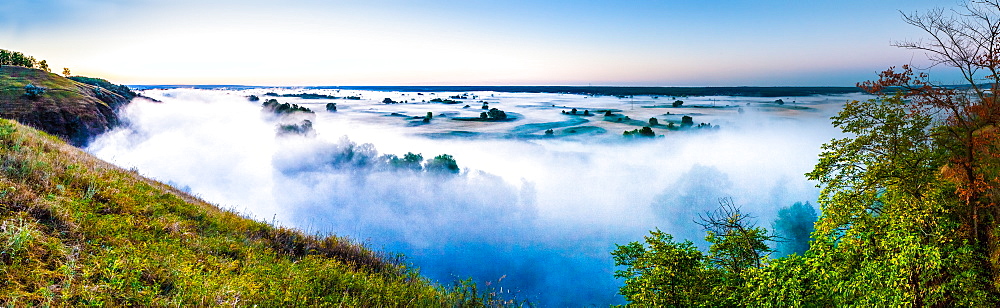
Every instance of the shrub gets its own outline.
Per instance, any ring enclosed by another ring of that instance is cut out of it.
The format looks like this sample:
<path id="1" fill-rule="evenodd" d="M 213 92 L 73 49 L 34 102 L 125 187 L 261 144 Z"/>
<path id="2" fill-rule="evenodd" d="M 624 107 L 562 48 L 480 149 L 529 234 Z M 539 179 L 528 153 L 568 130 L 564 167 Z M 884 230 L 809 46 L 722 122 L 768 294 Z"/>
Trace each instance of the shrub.
<path id="1" fill-rule="evenodd" d="M 28 98 L 33 100 L 39 98 L 46 90 L 46 89 L 42 87 L 34 86 L 35 85 L 29 83 L 25 86 L 24 87 L 25 94 L 24 95 Z"/>

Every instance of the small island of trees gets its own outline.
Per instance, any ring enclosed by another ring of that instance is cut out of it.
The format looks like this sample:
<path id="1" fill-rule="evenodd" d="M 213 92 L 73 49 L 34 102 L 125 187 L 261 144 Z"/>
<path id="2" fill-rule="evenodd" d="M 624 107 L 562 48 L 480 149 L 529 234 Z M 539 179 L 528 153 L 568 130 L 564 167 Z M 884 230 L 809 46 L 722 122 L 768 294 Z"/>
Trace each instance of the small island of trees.
<path id="1" fill-rule="evenodd" d="M 314 113 L 311 109 L 294 104 L 284 103 L 280 103 L 274 99 L 267 99 L 262 105 L 263 110 L 273 113 L 277 115 L 284 115 L 293 113 L 297 112 Z"/>

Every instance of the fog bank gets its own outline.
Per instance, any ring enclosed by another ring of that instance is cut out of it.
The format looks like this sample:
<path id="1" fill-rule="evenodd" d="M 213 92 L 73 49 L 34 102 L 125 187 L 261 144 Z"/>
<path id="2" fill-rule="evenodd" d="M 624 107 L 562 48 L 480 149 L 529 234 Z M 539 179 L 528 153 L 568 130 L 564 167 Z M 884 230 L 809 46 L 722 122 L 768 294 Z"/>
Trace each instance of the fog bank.
<path id="1" fill-rule="evenodd" d="M 796 116 L 749 109 L 742 113 L 708 114 L 719 130 L 675 132 L 650 140 L 624 140 L 618 131 L 591 137 L 539 139 L 463 138 L 433 139 L 414 133 L 420 129 L 374 121 L 360 105 L 331 114 L 313 105 L 315 136 L 276 135 L 275 119 L 262 115 L 259 102 L 248 102 L 244 96 L 255 91 L 177 90 L 149 90 L 143 94 L 160 99 L 162 103 L 136 101 L 121 112 L 129 124 L 99 137 L 87 150 L 101 158 L 188 190 L 208 201 L 261 219 L 314 232 L 328 232 L 363 241 L 377 249 L 402 253 L 427 276 L 443 283 L 471 276 L 552 307 L 622 303 L 610 253 L 616 245 L 639 240 L 653 227 L 702 243 L 703 233 L 692 220 L 699 213 L 714 209 L 721 197 L 730 197 L 747 212 L 757 215 L 762 226 L 770 227 L 780 208 L 807 201 L 814 205 L 818 190 L 802 176 L 815 165 L 820 145 L 839 134 L 828 122 L 839 103 L 825 103 Z M 388 153 L 402 158 L 407 152 L 420 153 L 425 160 L 441 154 L 452 154 L 462 171 L 456 173 L 380 167 L 378 161 Z M 521 100 L 558 101 L 566 104 L 587 103 L 585 96 L 534 94 Z M 495 94 L 496 106 L 508 100 L 505 93 L 480 93 L 482 97 Z M 396 106 L 420 115 L 427 105 Z M 508 104 L 505 110 L 531 115 L 532 110 Z M 799 99 L 803 101 L 847 100 L 840 97 Z M 369 96 L 398 95 L 368 92 Z"/>

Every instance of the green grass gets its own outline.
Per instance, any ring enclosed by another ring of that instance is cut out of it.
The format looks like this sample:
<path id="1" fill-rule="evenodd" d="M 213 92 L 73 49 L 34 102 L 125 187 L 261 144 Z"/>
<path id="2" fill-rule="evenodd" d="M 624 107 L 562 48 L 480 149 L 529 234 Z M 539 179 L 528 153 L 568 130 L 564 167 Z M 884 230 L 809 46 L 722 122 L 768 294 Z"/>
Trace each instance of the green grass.
<path id="1" fill-rule="evenodd" d="M 317 236 L 260 222 L 221 209 L 163 184 L 105 163 L 54 137 L 9 120 L 0 120 L 0 306 L 244 306 L 275 307 L 300 306 L 369 307 L 444 307 L 499 305 L 503 302 L 485 297 L 466 281 L 447 288 L 432 283 L 392 259 L 342 238 Z"/>

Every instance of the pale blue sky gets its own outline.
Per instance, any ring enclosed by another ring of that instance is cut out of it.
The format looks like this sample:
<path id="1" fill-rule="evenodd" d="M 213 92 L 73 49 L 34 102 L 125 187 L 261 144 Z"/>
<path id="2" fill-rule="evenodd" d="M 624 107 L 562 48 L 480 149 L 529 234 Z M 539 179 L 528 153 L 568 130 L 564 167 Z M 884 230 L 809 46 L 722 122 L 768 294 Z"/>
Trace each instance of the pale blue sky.
<path id="1" fill-rule="evenodd" d="M 119 83 L 140 84 L 359 85 L 588 85 L 712 86 L 829 85 L 846 86 L 875 77 L 875 73 L 895 64 L 924 63 L 925 55 L 889 46 L 892 41 L 919 38 L 923 35 L 902 21 L 899 12 L 923 11 L 936 7 L 955 8 L 960 1 L 883 0 L 815 1 L 565 1 L 557 0 L 467 1 L 174 0 L 3 0 L 0 4 L 0 48 L 19 51 L 47 60 L 59 71 L 68 66 L 75 74 L 102 76 Z M 947 73 L 938 75 L 942 82 L 952 81 Z"/>

